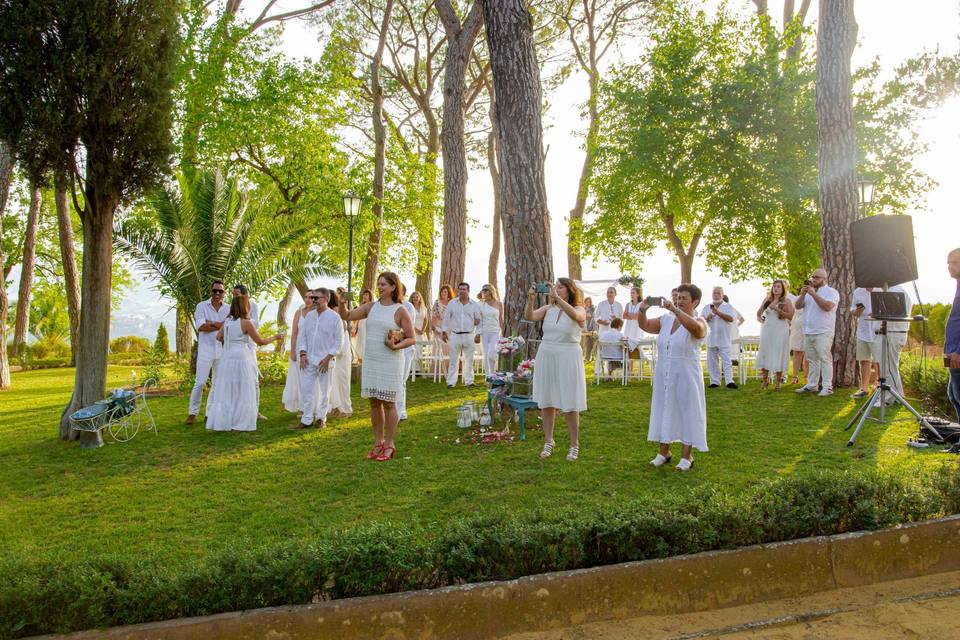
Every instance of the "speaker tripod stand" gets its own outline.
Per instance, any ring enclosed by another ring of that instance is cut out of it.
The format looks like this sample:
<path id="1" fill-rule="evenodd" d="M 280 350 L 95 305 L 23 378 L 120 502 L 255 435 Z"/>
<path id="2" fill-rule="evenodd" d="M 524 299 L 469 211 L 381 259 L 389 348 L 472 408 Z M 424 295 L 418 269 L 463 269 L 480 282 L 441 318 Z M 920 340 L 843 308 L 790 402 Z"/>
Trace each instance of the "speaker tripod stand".
<path id="1" fill-rule="evenodd" d="M 890 386 L 887 382 L 889 358 L 888 353 L 888 336 L 887 325 L 888 321 L 899 322 L 911 322 L 914 318 L 905 318 L 881 316 L 874 316 L 870 319 L 881 322 L 881 327 L 882 353 L 880 367 L 879 383 L 873 392 L 855 414 L 844 429 L 849 430 L 856 422 L 856 427 L 846 446 L 852 446 L 857 438 L 867 419 L 875 419 L 883 425 L 886 421 L 886 411 L 888 398 L 904 407 L 909 411 L 927 428 L 939 438 L 939 433 L 927 421 L 901 394 Z M 879 409 L 879 418 L 872 418 L 871 415 L 875 409 Z"/>

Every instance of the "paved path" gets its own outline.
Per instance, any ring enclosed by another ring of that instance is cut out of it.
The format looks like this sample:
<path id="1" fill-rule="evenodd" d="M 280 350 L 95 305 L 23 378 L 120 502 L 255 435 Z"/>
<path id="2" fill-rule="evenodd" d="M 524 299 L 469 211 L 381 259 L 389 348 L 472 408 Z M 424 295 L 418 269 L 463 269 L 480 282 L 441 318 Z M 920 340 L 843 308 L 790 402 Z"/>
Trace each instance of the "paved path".
<path id="1" fill-rule="evenodd" d="M 653 616 L 585 625 L 541 633 L 514 634 L 508 640 L 691 640 L 703 638 L 717 638 L 743 640 L 817 640 L 960 639 L 960 571 L 912 579 L 820 593 L 810 596 L 685 615 Z"/>

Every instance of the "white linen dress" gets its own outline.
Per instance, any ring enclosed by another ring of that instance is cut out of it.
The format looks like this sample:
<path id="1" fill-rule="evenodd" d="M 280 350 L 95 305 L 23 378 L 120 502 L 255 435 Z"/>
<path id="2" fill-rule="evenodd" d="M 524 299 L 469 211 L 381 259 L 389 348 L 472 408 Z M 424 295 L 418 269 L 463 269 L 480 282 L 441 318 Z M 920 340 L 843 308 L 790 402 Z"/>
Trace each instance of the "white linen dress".
<path id="1" fill-rule="evenodd" d="M 404 351 L 390 349 L 385 343 L 388 331 L 402 329 L 395 321 L 395 313 L 402 306 L 398 303 L 385 306 L 376 300 L 361 326 L 365 326 L 364 360 L 361 374 L 361 397 L 378 399 L 389 402 L 396 402 L 404 387 Z"/>
<path id="2" fill-rule="evenodd" d="M 789 369 L 790 357 L 790 325 L 789 321 L 781 317 L 774 311 L 768 308 L 762 315 L 764 320 L 761 327 L 759 348 L 755 365 L 757 369 L 765 369 L 769 371 L 787 373 Z"/>
<path id="3" fill-rule="evenodd" d="M 342 339 L 341 349 L 334 360 L 334 370 L 330 385 L 329 398 L 330 410 L 338 410 L 342 413 L 348 415 L 352 414 L 352 400 L 350 394 L 350 384 L 352 363 L 351 342 L 349 334 L 344 328 Z"/>
<path id="4" fill-rule="evenodd" d="M 624 319 L 623 335 L 627 338 L 628 346 L 631 351 L 637 348 L 641 339 L 644 337 L 644 333 L 640 327 L 638 319 Z M 625 308 L 625 312 L 632 314 L 638 314 L 640 307 L 640 302 L 636 303 L 628 303 Z"/>
<path id="5" fill-rule="evenodd" d="M 543 337 L 535 358 L 532 399 L 540 409 L 555 408 L 565 413 L 574 411 L 581 412 L 587 410 L 586 393 L 586 382 L 582 350 L 580 346 L 581 326 L 556 305 L 548 309 L 543 321 Z"/>
<path id="6" fill-rule="evenodd" d="M 480 332 L 483 357 L 484 371 L 486 378 L 496 373 L 498 356 L 496 346 L 501 335 L 499 322 L 500 314 L 499 309 L 484 302 L 480 302 L 481 316 Z"/>
<path id="7" fill-rule="evenodd" d="M 660 443 L 680 442 L 685 445 L 691 445 L 700 451 L 707 451 L 706 430 L 706 413 L 703 372 L 700 361 L 701 346 L 704 340 L 695 338 L 678 322 L 672 313 L 660 317 L 660 331 L 658 337 L 658 356 L 653 385 L 653 395 L 649 420 L 648 441 Z M 670 334 L 675 323 L 679 325 L 676 331 Z"/>
<path id="8" fill-rule="evenodd" d="M 224 322 L 224 349 L 208 402 L 207 411 L 206 429 L 214 431 L 255 431 L 257 423 L 259 390 L 257 366 L 255 352 L 251 347 L 252 341 L 250 337 L 243 333 L 240 320 L 229 318 Z"/>
<path id="9" fill-rule="evenodd" d="M 285 384 L 282 395 L 282 404 L 287 411 L 294 412 L 298 412 L 302 411 L 302 406 L 299 389 L 300 385 L 300 378 L 299 355 L 297 352 L 295 343 L 290 347 L 290 358 L 288 358 L 288 369 Z M 295 313 L 295 320 L 297 323 L 298 333 L 303 319 L 303 306 Z"/>

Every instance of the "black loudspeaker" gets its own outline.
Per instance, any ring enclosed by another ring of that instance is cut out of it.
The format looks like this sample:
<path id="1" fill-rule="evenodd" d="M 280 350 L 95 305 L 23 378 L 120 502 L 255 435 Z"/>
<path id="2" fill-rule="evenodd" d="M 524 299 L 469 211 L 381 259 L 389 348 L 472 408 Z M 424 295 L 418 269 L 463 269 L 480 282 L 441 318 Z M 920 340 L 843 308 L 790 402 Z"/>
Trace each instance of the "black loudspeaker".
<path id="1" fill-rule="evenodd" d="M 878 215 L 853 222 L 850 226 L 853 250 L 855 283 L 857 287 L 878 287 L 891 286 L 916 280 L 918 276 L 911 216 L 902 215 Z"/>

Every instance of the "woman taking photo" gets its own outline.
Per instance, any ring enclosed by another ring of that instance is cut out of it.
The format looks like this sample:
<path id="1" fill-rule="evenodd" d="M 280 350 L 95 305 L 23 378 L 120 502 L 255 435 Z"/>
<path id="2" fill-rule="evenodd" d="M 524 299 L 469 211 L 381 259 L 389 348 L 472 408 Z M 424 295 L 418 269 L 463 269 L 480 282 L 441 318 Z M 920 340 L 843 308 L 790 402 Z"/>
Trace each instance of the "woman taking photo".
<path id="1" fill-rule="evenodd" d="M 398 420 L 396 402 L 404 390 L 404 349 L 415 344 L 415 334 L 411 317 L 402 304 L 402 290 L 398 276 L 394 273 L 384 272 L 378 276 L 377 284 L 379 299 L 375 302 L 368 302 L 348 312 L 344 305 L 338 309 L 342 319 L 352 322 L 361 321 L 366 326 L 364 352 L 366 357 L 361 373 L 361 398 L 369 398 L 372 424 L 375 437 L 375 445 L 367 455 L 368 459 L 383 461 L 393 458 L 396 454 L 395 437 Z"/>
<path id="2" fill-rule="evenodd" d="M 786 282 L 778 279 L 773 282 L 767 295 L 757 312 L 757 317 L 761 324 L 760 342 L 755 366 L 761 370 L 761 386 L 764 390 L 770 385 L 770 371 L 774 372 L 775 380 L 775 389 L 780 390 L 784 374 L 789 371 L 790 359 L 790 321 L 794 315 L 794 306 L 787 296 Z"/>
<path id="3" fill-rule="evenodd" d="M 659 453 L 650 463 L 658 468 L 672 460 L 670 445 L 674 442 L 682 443 L 682 458 L 675 469 L 688 472 L 693 466 L 691 451 L 694 446 L 700 451 L 707 451 L 706 432 L 706 414 L 703 373 L 700 362 L 701 346 L 708 332 L 706 321 L 697 317 L 696 310 L 701 298 L 701 290 L 693 284 L 682 284 L 677 289 L 676 304 L 664 297 L 662 305 L 668 313 L 653 319 L 646 319 L 646 312 L 649 307 L 644 301 L 640 305 L 640 326 L 646 332 L 658 335 L 658 359 L 655 371 L 649 422 L 648 441 L 660 443 Z"/>
<path id="4" fill-rule="evenodd" d="M 284 389 L 282 395 L 282 404 L 287 411 L 296 412 L 300 415 L 302 414 L 302 406 L 299 389 L 300 379 L 300 369 L 296 349 L 297 339 L 302 319 L 315 307 L 315 293 L 308 289 L 304 297 L 305 304 L 295 312 L 291 325 L 291 336 L 288 363 L 288 370 Z"/>
<path id="5" fill-rule="evenodd" d="M 544 433 L 544 445 L 539 457 L 544 459 L 551 456 L 555 447 L 554 432 L 557 411 L 564 414 L 570 437 L 570 446 L 566 458 L 569 462 L 577 460 L 579 453 L 579 413 L 587 409 L 585 373 L 580 339 L 586 316 L 582 303 L 582 294 L 574 281 L 568 278 L 559 278 L 548 294 L 548 304 L 534 310 L 537 296 L 535 287 L 530 288 L 524 314 L 527 321 L 542 321 L 543 337 L 536 355 L 534 370 L 532 399 L 541 409 Z"/>
<path id="6" fill-rule="evenodd" d="M 206 429 L 213 431 L 255 431 L 258 418 L 259 384 L 255 350 L 250 341 L 262 346 L 281 340 L 283 336 L 279 333 L 268 339 L 261 338 L 250 318 L 250 304 L 247 296 L 234 296 L 230 309 L 230 314 L 216 336 L 223 343 L 224 348 L 208 401 Z"/>
<path id="7" fill-rule="evenodd" d="M 487 378 L 496 373 L 498 356 L 496 346 L 502 333 L 503 321 L 503 306 L 499 299 L 498 292 L 493 284 L 485 284 L 481 289 L 479 295 L 481 312 L 480 337 L 482 345 L 484 373 Z"/>

